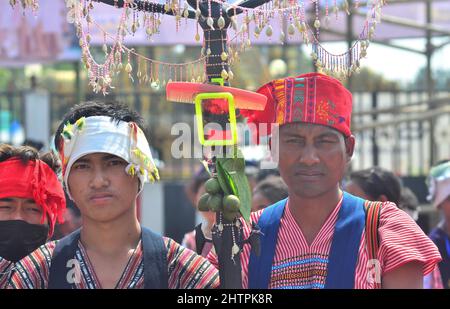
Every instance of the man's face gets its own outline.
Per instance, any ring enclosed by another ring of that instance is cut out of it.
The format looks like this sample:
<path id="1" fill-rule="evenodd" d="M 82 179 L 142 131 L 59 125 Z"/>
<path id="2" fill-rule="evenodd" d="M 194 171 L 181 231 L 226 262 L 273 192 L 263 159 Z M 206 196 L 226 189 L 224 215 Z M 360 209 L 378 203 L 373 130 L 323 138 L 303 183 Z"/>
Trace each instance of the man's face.
<path id="1" fill-rule="evenodd" d="M 42 208 L 35 203 L 34 199 L 11 197 L 6 198 L 0 198 L 0 221 L 13 220 L 21 220 L 26 222 L 30 224 L 41 224 L 42 214 Z M 47 219 L 46 217 L 44 223 L 47 223 Z"/>
<path id="2" fill-rule="evenodd" d="M 74 163 L 70 171 L 68 179 L 68 185 L 73 199 L 75 203 L 80 210 L 82 216 L 93 221 L 102 222 L 109 222 L 119 218 L 133 210 L 138 192 L 139 181 L 137 177 L 133 177 L 124 172 L 128 163 L 124 160 L 114 155 L 103 153 L 95 153 L 83 156 Z"/>
<path id="3" fill-rule="evenodd" d="M 290 194 L 294 194 L 300 197 L 309 198 L 314 198 L 322 195 L 337 187 L 345 172 L 347 163 L 350 161 L 354 148 L 354 137 L 350 136 L 345 143 L 344 137 L 341 133 L 331 128 L 319 125 L 299 123 L 294 123 L 281 126 L 279 130 L 279 168 L 281 176 L 288 186 Z"/>

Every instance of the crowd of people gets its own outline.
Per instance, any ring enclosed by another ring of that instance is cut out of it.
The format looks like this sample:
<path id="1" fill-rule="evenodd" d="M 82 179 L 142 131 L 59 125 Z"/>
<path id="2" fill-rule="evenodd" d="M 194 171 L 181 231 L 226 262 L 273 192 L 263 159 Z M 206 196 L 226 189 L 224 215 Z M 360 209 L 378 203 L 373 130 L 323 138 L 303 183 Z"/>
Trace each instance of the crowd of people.
<path id="1" fill-rule="evenodd" d="M 264 111 L 241 111 L 250 123 L 277 123 L 280 129 L 271 133 L 273 157 L 279 158 L 277 170 L 259 172 L 254 176 L 251 222 L 260 229 L 261 252 L 258 256 L 246 242 L 241 247 L 242 286 L 246 288 L 279 289 L 329 288 L 363 289 L 386 288 L 450 288 L 450 162 L 442 161 L 431 169 L 427 182 L 429 189 L 429 201 L 442 215 L 442 220 L 428 237 L 415 222 L 418 218 L 419 206 L 413 191 L 404 186 L 397 175 L 379 167 L 346 173 L 357 143 L 351 129 L 352 95 L 338 80 L 318 73 L 311 73 L 271 81 L 257 91 L 269 99 Z M 186 289 L 219 288 L 218 258 L 211 240 L 211 232 L 217 215 L 211 212 L 202 212 L 204 224 L 184 236 L 182 244 L 143 227 L 137 218 L 136 199 L 146 183 L 160 180 L 159 173 L 153 161 L 142 117 L 124 105 L 113 102 L 87 102 L 74 106 L 62 119 L 56 131 L 54 143 L 56 152 L 43 153 L 30 146 L 14 147 L 3 143 L 0 147 L 0 288 L 19 289 L 181 288 Z M 211 176 L 201 167 L 185 190 L 194 206 L 205 191 L 204 184 Z M 249 237 L 254 226 L 242 222 L 244 238 Z M 205 240 L 198 248 L 200 236 Z"/>

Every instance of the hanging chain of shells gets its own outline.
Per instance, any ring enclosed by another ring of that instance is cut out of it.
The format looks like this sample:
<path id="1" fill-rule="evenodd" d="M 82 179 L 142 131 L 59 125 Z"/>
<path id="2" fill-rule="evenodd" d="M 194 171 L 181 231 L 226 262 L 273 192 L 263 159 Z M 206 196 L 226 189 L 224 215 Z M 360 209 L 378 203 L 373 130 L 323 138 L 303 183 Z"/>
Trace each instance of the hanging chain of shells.
<path id="1" fill-rule="evenodd" d="M 297 35 L 307 46 L 312 45 L 311 56 L 319 72 L 336 77 L 344 80 L 354 72 L 358 72 L 361 59 L 367 56 L 367 49 L 375 34 L 376 25 L 381 22 L 381 9 L 385 4 L 385 0 L 367 0 L 366 17 L 363 28 L 353 46 L 341 54 L 334 54 L 326 50 L 320 43 L 320 29 L 324 27 L 328 29 L 330 25 L 330 20 L 333 16 L 337 21 L 339 12 L 343 12 L 350 16 L 352 9 L 347 0 L 342 1 L 339 6 L 336 0 L 327 0 L 323 1 L 315 0 L 308 1 L 290 0 L 274 0 L 259 7 L 250 9 L 231 4 L 222 3 L 229 10 L 239 10 L 243 11 L 241 18 L 231 17 L 231 24 L 236 33 L 240 38 L 240 50 L 251 47 L 251 36 L 257 39 L 264 34 L 270 40 L 274 35 L 274 26 L 280 29 L 278 38 L 273 38 L 283 44 L 289 39 L 294 39 Z M 306 12 L 313 12 L 313 22 L 308 24 Z M 360 1 L 354 1 L 354 9 L 359 9 Z M 215 2 L 222 2 L 219 0 L 209 0 Z"/>
<path id="2" fill-rule="evenodd" d="M 89 72 L 90 83 L 96 92 L 101 91 L 105 93 L 111 86 L 112 76 L 123 70 L 133 79 L 131 57 L 137 57 L 138 69 L 136 76 L 140 82 L 148 82 L 156 88 L 170 80 L 195 81 L 206 81 L 204 60 L 208 57 L 220 57 L 222 61 L 221 65 L 230 65 L 238 60 L 239 53 L 251 47 L 251 37 L 258 39 L 262 33 L 271 39 L 274 33 L 273 27 L 280 25 L 279 41 L 283 43 L 298 34 L 305 44 L 312 44 L 311 54 L 318 71 L 343 79 L 359 69 L 361 58 L 366 56 L 369 42 L 374 35 L 376 25 L 380 22 L 381 8 L 385 4 L 385 0 L 371 0 L 367 2 L 367 15 L 363 29 L 354 45 L 344 53 L 336 55 L 326 50 L 319 42 L 320 31 L 323 22 L 327 28 L 330 18 L 329 2 L 334 0 L 274 0 L 252 9 L 242 7 L 217 0 L 207 0 L 207 2 L 220 2 L 226 10 L 243 10 L 241 17 L 231 16 L 231 25 L 235 32 L 235 46 L 231 46 L 231 41 L 224 40 L 225 45 L 220 55 L 211 55 L 209 48 L 205 48 L 205 40 L 203 44 L 201 58 L 191 63 L 173 64 L 159 62 L 142 56 L 124 46 L 123 42 L 126 35 L 134 35 L 140 28 L 144 28 L 149 38 L 158 33 L 164 13 L 152 11 L 154 2 L 147 0 L 139 0 L 140 12 L 136 0 L 124 0 L 121 19 L 112 45 L 109 49 L 105 41 L 110 35 L 103 31 L 105 38 L 103 49 L 106 55 L 104 64 L 98 64 L 91 55 L 89 45 L 91 39 L 90 28 L 94 23 L 89 12 L 93 7 L 93 0 L 65 0 L 69 9 L 68 21 L 75 24 L 83 55 L 82 60 Z M 182 27 L 183 19 L 186 24 L 189 16 L 189 6 L 185 0 L 164 0 L 164 11 L 173 13 L 176 23 L 176 32 Z M 209 11 L 207 16 L 202 16 L 199 7 L 200 0 L 196 1 L 195 15 L 197 29 L 194 39 L 200 41 L 199 24 L 200 18 L 206 18 L 206 24 L 214 31 L 214 21 Z M 331 10 L 336 17 L 341 10 L 350 15 L 351 10 L 347 0 L 342 1 L 340 7 L 335 0 Z M 306 16 L 308 4 L 313 5 L 312 11 L 316 10 L 314 22 L 309 26 Z M 215 26 L 221 29 L 225 28 L 225 18 L 220 15 Z M 231 80 L 234 74 L 230 71 L 222 70 L 221 76 L 226 80 Z M 86 20 L 87 30 L 82 27 L 82 19 Z M 354 1 L 355 8 L 359 8 L 359 1 Z M 287 21 L 286 34 L 283 26 Z M 127 60 L 126 66 L 122 62 L 123 58 Z"/>
<path id="3" fill-rule="evenodd" d="M 36 0 L 9 0 L 10 5 L 13 7 L 14 7 L 19 3 L 20 3 L 23 9 L 31 8 L 31 10 L 35 13 L 36 13 L 39 7 L 38 1 Z"/>
<path id="4" fill-rule="evenodd" d="M 173 81 L 196 82 L 204 82 L 206 78 L 205 73 L 205 56 L 194 61 L 176 64 L 163 62 L 148 58 L 125 46 L 124 39 L 126 35 L 133 35 L 139 27 L 137 12 L 132 0 L 125 0 L 116 35 L 111 35 L 93 20 L 90 13 L 94 6 L 93 1 L 89 0 L 82 1 L 78 0 L 66 0 L 66 4 L 69 9 L 67 16 L 67 21 L 74 24 L 82 52 L 82 61 L 88 72 L 89 83 L 95 93 L 101 92 L 106 95 L 110 89 L 114 89 L 113 82 L 113 77 L 123 72 L 134 82 L 136 78 L 140 84 L 149 84 L 152 88 L 157 89 L 169 82 Z M 90 45 L 91 39 L 90 30 L 93 25 L 104 37 L 104 43 L 102 47 L 105 57 L 103 63 L 98 63 L 91 53 Z M 156 15 L 144 17 L 144 23 L 147 27 L 146 33 L 150 36 L 157 32 L 161 21 Z M 113 42 L 109 47 L 107 43 L 108 39 Z M 132 24 L 128 23 L 132 17 Z M 85 20 L 86 26 L 82 27 Z"/>

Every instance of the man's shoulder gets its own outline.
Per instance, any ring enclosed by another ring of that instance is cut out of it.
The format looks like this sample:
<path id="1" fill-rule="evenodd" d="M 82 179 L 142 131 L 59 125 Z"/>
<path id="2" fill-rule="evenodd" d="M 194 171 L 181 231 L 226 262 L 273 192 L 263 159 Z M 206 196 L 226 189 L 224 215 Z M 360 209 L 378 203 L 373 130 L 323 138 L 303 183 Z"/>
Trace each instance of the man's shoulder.
<path id="1" fill-rule="evenodd" d="M 178 254 L 183 251 L 195 253 L 195 252 L 187 248 L 186 248 L 171 238 L 170 237 L 162 236 L 163 241 L 165 245 L 169 256 L 176 254 Z"/>
<path id="2" fill-rule="evenodd" d="M 46 262 L 47 265 L 50 266 L 51 260 L 58 240 L 54 240 L 56 241 L 51 241 L 41 246 L 18 262 L 19 263 L 23 265 L 33 265 L 37 267 L 44 265 L 43 262 Z"/>
<path id="3" fill-rule="evenodd" d="M 57 241 L 51 241 L 41 246 L 27 256 L 16 263 L 11 278 L 11 287 L 15 289 L 34 288 L 45 288 L 47 283 L 49 270 L 50 269 L 53 252 Z"/>
<path id="4" fill-rule="evenodd" d="M 14 263 L 10 261 L 5 259 L 0 256 L 0 278 L 4 275 L 8 273 L 12 268 Z"/>
<path id="5" fill-rule="evenodd" d="M 404 211 L 398 207 L 395 203 L 388 201 L 384 202 L 381 202 L 380 206 L 380 219 L 383 220 L 406 221 L 410 222 L 414 222 L 414 220 Z"/>
<path id="6" fill-rule="evenodd" d="M 281 200 L 270 205 L 264 208 L 254 212 L 252 212 L 250 217 L 251 221 L 251 222 L 258 223 L 263 213 L 266 212 L 271 211 L 278 207 L 281 207 L 286 204 L 287 198 L 282 200 Z"/>
<path id="7" fill-rule="evenodd" d="M 181 245 L 176 242 L 176 241 L 171 238 L 165 236 L 161 236 L 164 243 L 167 249 L 168 249 L 172 246 L 179 246 Z"/>
<path id="8" fill-rule="evenodd" d="M 3 266 L 4 267 L 7 265 L 11 264 L 11 262 L 5 259 L 0 256 L 0 268 L 1 270 Z"/>

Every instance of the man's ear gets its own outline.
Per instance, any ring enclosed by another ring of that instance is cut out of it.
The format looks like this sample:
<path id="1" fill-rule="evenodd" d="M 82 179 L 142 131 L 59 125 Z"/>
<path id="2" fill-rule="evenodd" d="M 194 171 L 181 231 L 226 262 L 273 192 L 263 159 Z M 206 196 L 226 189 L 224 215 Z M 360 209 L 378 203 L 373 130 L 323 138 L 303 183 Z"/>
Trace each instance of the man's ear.
<path id="1" fill-rule="evenodd" d="M 355 139 L 354 135 L 351 135 L 345 138 L 345 149 L 348 156 L 348 160 L 349 162 L 352 158 L 354 153 L 355 145 Z"/>

